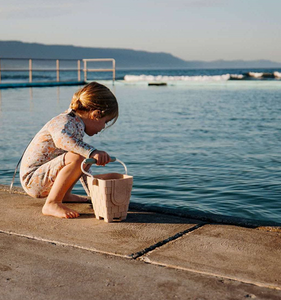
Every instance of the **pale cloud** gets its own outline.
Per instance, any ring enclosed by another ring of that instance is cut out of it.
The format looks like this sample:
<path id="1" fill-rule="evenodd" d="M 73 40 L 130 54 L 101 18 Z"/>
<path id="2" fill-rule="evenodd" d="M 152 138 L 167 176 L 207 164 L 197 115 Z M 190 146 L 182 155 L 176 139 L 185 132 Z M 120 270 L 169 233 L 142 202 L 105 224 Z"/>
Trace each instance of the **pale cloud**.
<path id="1" fill-rule="evenodd" d="M 17 18 L 15 19 L 38 18 L 50 18 L 50 17 L 66 15 L 71 14 L 76 10 L 78 5 L 77 1 L 61 1 L 58 4 L 57 1 L 50 1 L 46 2 L 29 0 L 24 2 L 20 1 L 13 1 L 0 5 L 0 19 L 12 19 Z"/>
<path id="2" fill-rule="evenodd" d="M 151 1 L 150 5 L 154 7 L 158 7 L 159 9 L 164 7 L 185 8 L 193 8 L 212 7 L 217 7 L 224 6 L 228 2 L 230 1 L 224 0 L 153 0 L 155 1 Z"/>
<path id="3" fill-rule="evenodd" d="M 224 5 L 228 1 L 222 0 L 192 0 L 188 1 L 184 1 L 186 6 L 191 7 L 215 7 Z"/>
<path id="4" fill-rule="evenodd" d="M 115 7 L 125 7 L 128 9 L 143 6 L 142 1 L 122 0 L 118 0 L 114 1 L 110 0 L 103 0 L 102 2 L 94 0 L 79 0 L 81 1 L 73 0 L 50 0 L 46 1 L 38 0 L 17 0 L 4 1 L 0 0 L 0 19 L 7 19 L 46 18 L 74 14 L 79 10 L 86 10 L 85 13 L 89 10 L 94 9 L 98 7 L 102 7 L 106 10 Z M 214 7 L 222 6 L 228 2 L 227 0 L 151 0 L 149 7 L 152 8 L 156 8 L 160 11 L 165 10 L 168 8 L 173 9 L 179 9 Z"/>

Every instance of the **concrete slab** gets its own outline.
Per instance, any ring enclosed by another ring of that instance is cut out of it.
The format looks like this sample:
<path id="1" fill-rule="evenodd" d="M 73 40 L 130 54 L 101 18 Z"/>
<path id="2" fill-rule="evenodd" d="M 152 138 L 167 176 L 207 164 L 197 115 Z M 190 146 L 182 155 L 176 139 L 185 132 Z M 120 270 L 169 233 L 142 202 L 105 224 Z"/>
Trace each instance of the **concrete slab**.
<path id="1" fill-rule="evenodd" d="M 152 263 L 179 268 L 232 279 L 255 284 L 261 286 L 273 287 L 281 289 L 281 232 L 266 232 L 258 230 L 232 226 L 214 225 L 206 225 L 194 231 L 147 254 L 145 259 Z"/>
<path id="2" fill-rule="evenodd" d="M 176 299 L 185 300 L 192 299 L 202 300 L 206 299 L 211 300 L 238 300 L 242 299 L 279 300 L 281 296 L 281 291 L 259 287 L 230 280 L 146 264 L 142 262 L 86 251 L 80 249 L 52 244 L 4 234 L 0 234 L 0 299 L 9 300 L 33 299 L 40 300 L 59 300 L 63 299 L 72 300 L 80 299 L 87 300 L 97 299 L 102 300 L 119 299 L 142 300 L 164 300 Z"/>
<path id="3" fill-rule="evenodd" d="M 76 210 L 82 215 L 76 219 L 61 219 L 42 215 L 41 211 L 44 200 L 40 199 L 34 199 L 26 195 L 18 194 L 12 194 L 0 189 L 0 205 L 2 213 L 0 220 L 0 231 L 16 234 L 43 240 L 51 241 L 58 243 L 70 245 L 96 251 L 118 255 L 129 256 L 138 252 L 178 233 L 186 230 L 198 224 L 195 220 L 191 220 L 184 218 L 163 215 L 155 213 L 133 211 L 135 212 L 129 212 L 126 222 L 106 223 L 103 221 L 95 219 L 93 210 L 90 204 L 68 204 L 66 205 Z"/>

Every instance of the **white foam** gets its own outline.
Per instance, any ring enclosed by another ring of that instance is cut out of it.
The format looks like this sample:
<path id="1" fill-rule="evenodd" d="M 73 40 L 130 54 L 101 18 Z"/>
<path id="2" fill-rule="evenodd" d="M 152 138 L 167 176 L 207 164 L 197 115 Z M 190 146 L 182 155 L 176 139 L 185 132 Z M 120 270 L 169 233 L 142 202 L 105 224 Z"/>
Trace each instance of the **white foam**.
<path id="1" fill-rule="evenodd" d="M 225 81 L 229 80 L 232 75 L 228 74 L 211 76 L 167 76 L 159 75 L 155 76 L 151 75 L 147 75 L 143 74 L 144 75 L 125 75 L 124 80 L 128 82 L 136 82 L 140 81 L 151 82 L 159 82 L 180 81 L 200 81 L 198 82 L 205 81 Z M 241 79 L 244 75 L 235 75 L 238 76 L 242 76 Z"/>
<path id="2" fill-rule="evenodd" d="M 263 73 L 251 72 L 248 73 L 250 77 L 259 78 L 263 76 Z"/>
<path id="3" fill-rule="evenodd" d="M 276 71 L 273 73 L 276 78 L 281 78 L 281 73 Z"/>
<path id="4" fill-rule="evenodd" d="M 244 77 L 244 75 L 240 74 L 231 74 L 231 76 L 230 74 L 231 78 L 236 79 L 243 79 Z"/>

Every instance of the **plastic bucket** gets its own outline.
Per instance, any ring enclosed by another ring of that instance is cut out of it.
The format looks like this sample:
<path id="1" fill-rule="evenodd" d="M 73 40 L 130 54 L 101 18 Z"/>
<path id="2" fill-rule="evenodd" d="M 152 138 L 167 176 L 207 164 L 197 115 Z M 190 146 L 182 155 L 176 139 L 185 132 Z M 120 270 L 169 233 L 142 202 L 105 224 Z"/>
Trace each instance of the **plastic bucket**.
<path id="1" fill-rule="evenodd" d="M 82 166 L 90 160 L 88 159 L 83 162 L 81 166 L 82 171 L 87 175 L 87 183 L 92 202 L 95 215 L 96 218 L 101 220 L 102 219 L 106 222 L 121 221 L 126 219 L 130 200 L 133 182 L 133 177 L 126 174 L 114 173 L 109 173 L 103 174 L 93 175 L 89 173 L 85 172 Z"/>

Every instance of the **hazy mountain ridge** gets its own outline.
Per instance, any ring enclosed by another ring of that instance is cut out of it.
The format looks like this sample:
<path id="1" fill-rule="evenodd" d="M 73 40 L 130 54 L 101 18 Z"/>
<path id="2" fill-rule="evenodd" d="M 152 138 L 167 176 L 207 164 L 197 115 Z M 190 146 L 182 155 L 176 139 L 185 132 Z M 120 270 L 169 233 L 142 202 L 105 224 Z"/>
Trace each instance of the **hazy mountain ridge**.
<path id="1" fill-rule="evenodd" d="M 98 58 L 114 58 L 116 61 L 116 68 L 179 68 L 201 69 L 208 68 L 277 68 L 281 68 L 281 63 L 275 62 L 268 60 L 255 60 L 251 61 L 237 60 L 228 61 L 224 60 L 218 60 L 209 62 L 203 61 L 185 61 L 168 53 L 160 52 L 152 52 L 128 49 L 114 48 L 99 48 L 83 47 L 68 45 L 48 45 L 36 43 L 28 43 L 17 41 L 0 41 L 0 58 L 34 58 L 67 59 Z"/>

